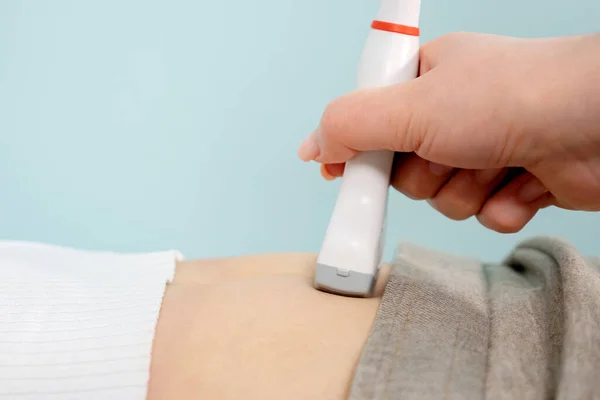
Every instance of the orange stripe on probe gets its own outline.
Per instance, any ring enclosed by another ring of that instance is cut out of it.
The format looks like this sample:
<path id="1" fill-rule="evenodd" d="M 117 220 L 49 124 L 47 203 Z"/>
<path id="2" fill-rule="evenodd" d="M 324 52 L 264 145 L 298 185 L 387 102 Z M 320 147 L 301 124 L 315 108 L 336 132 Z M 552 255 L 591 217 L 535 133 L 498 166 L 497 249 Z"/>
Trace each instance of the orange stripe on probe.
<path id="1" fill-rule="evenodd" d="M 376 20 L 374 20 L 371 25 L 372 30 L 373 29 L 385 31 L 402 34 L 414 36 L 420 36 L 420 28 L 416 27 L 393 23 Z"/>

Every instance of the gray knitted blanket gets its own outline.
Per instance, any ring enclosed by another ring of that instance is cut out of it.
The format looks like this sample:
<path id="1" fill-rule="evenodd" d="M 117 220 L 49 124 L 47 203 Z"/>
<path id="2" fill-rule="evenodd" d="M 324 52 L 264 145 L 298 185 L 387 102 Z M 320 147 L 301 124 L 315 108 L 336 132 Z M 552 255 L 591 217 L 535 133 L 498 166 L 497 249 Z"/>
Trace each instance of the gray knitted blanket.
<path id="1" fill-rule="evenodd" d="M 500 264 L 486 264 L 474 259 L 446 254 L 411 245 L 400 245 L 373 329 L 365 346 L 351 388 L 350 400 L 416 399 L 421 400 L 446 399 L 476 399 L 563 400 L 600 399 L 600 259 L 584 258 L 573 246 L 559 239 L 535 238 L 521 243 Z"/>

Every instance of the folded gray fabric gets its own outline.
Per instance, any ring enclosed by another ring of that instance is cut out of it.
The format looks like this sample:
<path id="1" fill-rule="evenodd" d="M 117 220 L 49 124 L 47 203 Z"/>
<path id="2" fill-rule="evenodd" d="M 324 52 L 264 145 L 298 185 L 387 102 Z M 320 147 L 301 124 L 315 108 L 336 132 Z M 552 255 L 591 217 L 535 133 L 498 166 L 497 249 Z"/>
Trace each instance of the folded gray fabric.
<path id="1" fill-rule="evenodd" d="M 455 256 L 410 245 L 403 245 L 399 248 L 373 329 L 366 344 L 352 384 L 350 400 L 415 399 L 522 399 L 559 400 L 600 399 L 600 259 L 583 257 L 573 246 L 561 240 L 552 238 L 535 238 L 519 244 L 501 264 L 486 264 L 472 258 Z"/>

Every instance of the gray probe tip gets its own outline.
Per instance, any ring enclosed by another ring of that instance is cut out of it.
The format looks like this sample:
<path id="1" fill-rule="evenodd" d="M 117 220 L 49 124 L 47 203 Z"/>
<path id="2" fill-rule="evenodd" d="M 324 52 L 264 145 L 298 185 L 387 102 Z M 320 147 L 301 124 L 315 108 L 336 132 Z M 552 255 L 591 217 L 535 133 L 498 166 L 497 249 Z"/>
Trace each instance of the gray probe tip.
<path id="1" fill-rule="evenodd" d="M 322 291 L 338 295 L 353 297 L 371 297 L 375 283 L 375 276 L 368 274 L 347 270 L 317 263 L 315 277 L 315 288 Z"/>

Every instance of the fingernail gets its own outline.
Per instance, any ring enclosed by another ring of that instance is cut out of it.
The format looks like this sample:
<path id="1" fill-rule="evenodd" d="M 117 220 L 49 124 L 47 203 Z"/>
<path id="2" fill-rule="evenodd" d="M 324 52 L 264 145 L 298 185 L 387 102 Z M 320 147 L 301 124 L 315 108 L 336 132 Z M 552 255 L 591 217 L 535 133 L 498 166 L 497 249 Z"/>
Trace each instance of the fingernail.
<path id="1" fill-rule="evenodd" d="M 483 185 L 486 185 L 492 183 L 499 175 L 503 170 L 502 168 L 497 168 L 499 169 L 491 169 L 477 170 L 475 173 L 475 178 L 477 182 Z"/>
<path id="2" fill-rule="evenodd" d="M 447 175 L 451 172 L 452 172 L 454 168 L 444 165 L 436 163 L 430 162 L 429 163 L 429 169 L 432 174 L 438 176 L 443 176 Z"/>
<path id="3" fill-rule="evenodd" d="M 316 138 L 316 132 L 313 131 L 301 144 L 298 150 L 298 155 L 300 159 L 306 162 L 316 159 L 319 155 L 320 151 Z"/>
<path id="4" fill-rule="evenodd" d="M 331 181 L 336 179 L 337 178 L 328 172 L 327 167 L 325 164 L 321 164 L 320 171 L 321 174 L 323 178 L 329 181 Z"/>
<path id="5" fill-rule="evenodd" d="M 525 182 L 519 189 L 517 193 L 517 199 L 524 203 L 528 203 L 532 202 L 537 199 L 548 191 L 541 181 L 535 177 L 533 177 Z"/>
<path id="6" fill-rule="evenodd" d="M 527 205 L 509 200 L 496 205 L 495 210 L 488 210 L 488 212 L 478 215 L 477 218 L 482 225 L 490 229 L 505 233 L 511 233 L 519 231 L 532 217 L 532 211 Z"/>
<path id="7" fill-rule="evenodd" d="M 502 212 L 501 217 L 508 225 L 513 226 L 517 225 L 528 218 L 530 211 L 524 205 L 512 202 L 507 202 Z"/>

